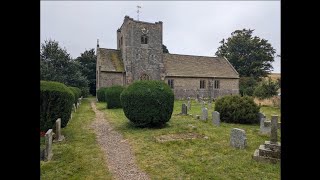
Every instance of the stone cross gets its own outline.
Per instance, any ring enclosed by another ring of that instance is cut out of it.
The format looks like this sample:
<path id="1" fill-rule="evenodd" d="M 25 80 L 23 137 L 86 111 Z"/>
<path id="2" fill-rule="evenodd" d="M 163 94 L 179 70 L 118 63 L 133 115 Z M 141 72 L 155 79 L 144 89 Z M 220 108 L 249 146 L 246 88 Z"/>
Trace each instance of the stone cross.
<path id="1" fill-rule="evenodd" d="M 220 113 L 216 111 L 213 111 L 212 114 L 212 123 L 218 126 L 220 126 Z"/>
<path id="2" fill-rule="evenodd" d="M 207 120 L 208 118 L 208 112 L 207 108 L 202 108 L 202 113 L 201 120 Z"/>
<path id="3" fill-rule="evenodd" d="M 61 134 L 61 118 L 58 118 L 56 121 L 55 136 L 55 140 L 53 141 L 57 142 L 62 141 L 64 140 L 64 136 L 62 135 Z"/>
<path id="4" fill-rule="evenodd" d="M 46 148 L 44 152 L 45 152 L 44 155 L 44 160 L 46 161 L 50 161 L 53 155 L 52 150 L 52 142 L 53 134 L 52 129 L 50 129 L 46 132 L 45 137 L 45 142 Z"/>
<path id="5" fill-rule="evenodd" d="M 277 143 L 277 137 L 278 121 L 278 116 L 276 115 L 272 115 L 271 120 L 271 133 L 270 142 L 273 143 Z"/>
<path id="6" fill-rule="evenodd" d="M 247 140 L 245 132 L 243 129 L 235 128 L 234 127 L 231 131 L 230 145 L 233 147 L 243 149 L 245 148 L 247 144 L 246 140 Z"/>
<path id="7" fill-rule="evenodd" d="M 187 107 L 185 103 L 183 103 L 182 106 L 182 110 L 181 114 L 186 115 L 187 115 Z"/>

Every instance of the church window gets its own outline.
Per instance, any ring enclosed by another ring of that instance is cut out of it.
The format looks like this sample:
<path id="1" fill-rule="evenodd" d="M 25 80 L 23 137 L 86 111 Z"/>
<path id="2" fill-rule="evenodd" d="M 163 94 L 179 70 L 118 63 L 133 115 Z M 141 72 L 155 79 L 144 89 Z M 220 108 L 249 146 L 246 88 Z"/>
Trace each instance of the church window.
<path id="1" fill-rule="evenodd" d="M 214 83 L 214 88 L 216 89 L 220 89 L 220 81 L 219 80 L 215 80 Z"/>
<path id="2" fill-rule="evenodd" d="M 168 84 L 173 90 L 174 86 L 174 80 L 172 79 L 168 79 Z"/>
<path id="3" fill-rule="evenodd" d="M 149 80 L 149 76 L 147 74 L 143 74 L 140 78 L 140 80 Z"/>
<path id="4" fill-rule="evenodd" d="M 205 88 L 206 83 L 205 85 L 205 80 L 200 80 L 200 89 L 205 89 L 206 87 Z"/>
<path id="5" fill-rule="evenodd" d="M 142 36 L 141 37 L 141 44 L 148 44 L 148 37 L 144 35 Z"/>

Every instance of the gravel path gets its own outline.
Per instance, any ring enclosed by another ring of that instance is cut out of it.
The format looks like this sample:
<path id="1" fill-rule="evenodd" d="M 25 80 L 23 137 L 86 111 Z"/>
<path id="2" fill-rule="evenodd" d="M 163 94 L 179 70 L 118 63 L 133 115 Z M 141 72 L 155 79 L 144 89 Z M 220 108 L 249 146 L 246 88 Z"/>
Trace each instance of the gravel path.
<path id="1" fill-rule="evenodd" d="M 150 179 L 147 174 L 138 169 L 137 165 L 135 163 L 135 159 L 130 146 L 122 136 L 121 134 L 114 130 L 108 121 L 104 118 L 104 114 L 96 109 L 96 105 L 92 100 L 91 106 L 96 115 L 96 118 L 92 125 L 92 127 L 95 131 L 97 138 L 99 144 L 103 150 L 107 161 L 108 167 L 110 171 L 113 175 L 114 179 L 125 180 L 148 180 Z"/>

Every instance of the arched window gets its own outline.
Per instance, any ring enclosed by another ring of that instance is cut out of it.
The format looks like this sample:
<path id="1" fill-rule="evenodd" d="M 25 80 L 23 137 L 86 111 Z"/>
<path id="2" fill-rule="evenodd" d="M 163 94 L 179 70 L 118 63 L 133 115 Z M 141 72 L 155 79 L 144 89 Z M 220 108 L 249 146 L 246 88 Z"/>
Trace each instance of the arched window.
<path id="1" fill-rule="evenodd" d="M 141 74 L 140 80 L 149 80 L 149 76 L 147 74 L 143 74 L 142 76 Z"/>
<path id="2" fill-rule="evenodd" d="M 146 35 L 142 35 L 144 36 L 141 36 L 141 44 L 148 44 L 148 37 Z"/>

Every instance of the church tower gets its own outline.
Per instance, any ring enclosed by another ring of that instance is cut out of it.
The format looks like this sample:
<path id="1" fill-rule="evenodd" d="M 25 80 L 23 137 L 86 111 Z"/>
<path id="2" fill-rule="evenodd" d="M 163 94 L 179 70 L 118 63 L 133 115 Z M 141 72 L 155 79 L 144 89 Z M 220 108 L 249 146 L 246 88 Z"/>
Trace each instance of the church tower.
<path id="1" fill-rule="evenodd" d="M 125 79 L 126 84 L 130 84 L 134 81 L 141 80 L 164 80 L 165 74 L 164 66 L 163 61 L 162 38 L 162 27 L 163 23 L 161 21 L 153 23 L 138 21 L 134 20 L 128 16 L 125 16 L 124 21 L 122 25 L 117 31 L 117 49 L 120 50 L 126 74 Z"/>

